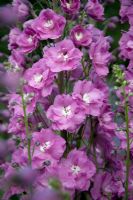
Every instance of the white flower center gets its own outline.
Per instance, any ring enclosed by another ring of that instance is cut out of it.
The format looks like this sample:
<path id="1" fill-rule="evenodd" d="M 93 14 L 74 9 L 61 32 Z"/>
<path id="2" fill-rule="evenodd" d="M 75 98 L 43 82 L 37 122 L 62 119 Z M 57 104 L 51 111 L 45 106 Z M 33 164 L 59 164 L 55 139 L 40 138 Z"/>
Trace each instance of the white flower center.
<path id="1" fill-rule="evenodd" d="M 127 42 L 127 47 L 131 48 L 132 50 L 133 48 L 133 40 L 132 42 L 131 40 Z"/>
<path id="2" fill-rule="evenodd" d="M 40 147 L 40 151 L 43 152 L 44 152 L 51 147 L 51 143 L 52 142 L 48 141 L 46 142 L 41 146 Z"/>
<path id="3" fill-rule="evenodd" d="M 41 74 L 36 74 L 35 73 L 34 78 L 35 83 L 40 83 L 42 81 L 43 77 Z"/>
<path id="4" fill-rule="evenodd" d="M 74 164 L 71 168 L 72 171 L 74 175 L 78 175 L 81 170 L 79 166 L 75 165 Z"/>
<path id="5" fill-rule="evenodd" d="M 27 40 L 30 44 L 33 42 L 33 37 L 31 36 L 29 36 Z"/>
<path id="6" fill-rule="evenodd" d="M 66 3 L 66 6 L 69 10 L 71 6 L 71 4 L 70 3 Z"/>
<path id="7" fill-rule="evenodd" d="M 88 104 L 90 103 L 90 97 L 89 93 L 85 93 L 83 96 L 83 101 Z"/>
<path id="8" fill-rule="evenodd" d="M 68 54 L 66 54 L 60 53 L 58 57 L 59 58 L 63 58 L 64 61 L 67 61 L 68 59 Z"/>
<path id="9" fill-rule="evenodd" d="M 62 110 L 62 113 L 64 117 L 67 117 L 71 115 L 72 114 L 71 107 L 72 106 L 66 106 L 68 107 L 64 107 Z"/>
<path id="10" fill-rule="evenodd" d="M 129 80 L 129 85 L 132 86 L 133 86 L 133 80 Z"/>
<path id="11" fill-rule="evenodd" d="M 29 93 L 25 93 L 23 96 L 25 102 L 30 102 L 32 99 L 34 95 L 34 94 Z"/>
<path id="12" fill-rule="evenodd" d="M 80 31 L 79 33 L 75 33 L 75 37 L 77 41 L 80 41 L 83 37 L 83 35 Z"/>
<path id="13" fill-rule="evenodd" d="M 45 29 L 46 28 L 51 28 L 49 27 L 53 26 L 53 20 L 47 20 L 44 24 Z"/>

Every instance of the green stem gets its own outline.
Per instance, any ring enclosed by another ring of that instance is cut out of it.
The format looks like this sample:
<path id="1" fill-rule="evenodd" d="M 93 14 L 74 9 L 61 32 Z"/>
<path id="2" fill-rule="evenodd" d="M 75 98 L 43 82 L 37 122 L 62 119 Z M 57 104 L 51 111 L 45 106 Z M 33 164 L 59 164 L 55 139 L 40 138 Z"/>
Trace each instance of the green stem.
<path id="1" fill-rule="evenodd" d="M 22 92 L 21 94 L 22 98 L 22 103 L 24 115 L 24 121 L 26 132 L 27 141 L 28 145 L 28 157 L 29 165 L 31 166 L 32 161 L 31 152 L 31 139 L 29 131 L 28 120 L 28 118 L 26 112 L 26 103 L 25 103 L 23 91 Z"/>
<path id="2" fill-rule="evenodd" d="M 128 189 L 129 183 L 128 185 L 129 179 L 130 163 L 130 144 L 129 129 L 129 118 L 128 114 L 129 110 L 128 105 L 128 100 L 126 95 L 125 88 L 123 90 L 124 94 L 125 106 L 125 115 L 126 129 L 126 133 L 127 147 L 126 162 L 126 174 L 125 189 L 125 200 L 128 200 Z"/>

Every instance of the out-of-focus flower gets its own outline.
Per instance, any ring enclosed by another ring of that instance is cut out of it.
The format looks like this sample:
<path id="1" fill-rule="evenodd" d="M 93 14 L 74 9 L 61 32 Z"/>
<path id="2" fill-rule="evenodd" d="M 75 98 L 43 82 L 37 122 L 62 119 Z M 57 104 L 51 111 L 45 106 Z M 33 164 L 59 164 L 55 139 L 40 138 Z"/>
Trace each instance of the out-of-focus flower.
<path id="1" fill-rule="evenodd" d="M 13 0 L 12 4 L 13 8 L 13 12 L 14 12 L 18 20 L 23 22 L 24 21 L 26 20 L 30 13 L 30 5 L 28 1 L 29 0 Z"/>
<path id="2" fill-rule="evenodd" d="M 46 188 L 46 189 L 41 190 L 36 192 L 35 193 L 32 198 L 31 200 L 36 200 L 36 199 L 40 200 L 44 200 L 44 198 L 48 200 L 64 200 L 60 197 L 62 196 L 57 192 L 51 189 Z"/>
<path id="3" fill-rule="evenodd" d="M 16 49 L 18 47 L 17 43 L 17 39 L 21 32 L 21 30 L 17 28 L 13 28 L 13 30 L 12 28 L 9 34 L 9 45 L 8 46 L 9 50 Z"/>

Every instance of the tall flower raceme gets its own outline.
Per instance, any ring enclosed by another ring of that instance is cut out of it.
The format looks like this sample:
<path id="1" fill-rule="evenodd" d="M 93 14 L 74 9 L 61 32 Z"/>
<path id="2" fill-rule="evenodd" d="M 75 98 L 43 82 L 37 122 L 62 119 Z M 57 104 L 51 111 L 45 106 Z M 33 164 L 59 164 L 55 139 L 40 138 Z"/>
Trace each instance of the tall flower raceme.
<path id="1" fill-rule="evenodd" d="M 1 182 L 3 195 L 2 199 L 11 199 L 15 196 L 20 200 L 33 200 L 35 199 L 42 200 L 42 194 L 44 199 L 51 200 L 55 199 L 62 200 L 90 200 L 88 199 L 97 200 L 133 200 L 133 195 L 132 191 L 133 185 L 132 163 L 133 147 L 133 108 L 132 104 L 133 98 L 133 58 L 132 54 L 133 26 L 133 13 L 132 15 L 133 2 L 129 0 L 121 0 L 120 11 L 120 15 L 122 23 L 128 21 L 130 26 L 128 31 L 122 31 L 121 37 L 119 41 L 110 36 L 108 28 L 110 27 L 109 23 L 113 22 L 117 28 L 118 18 L 115 16 L 106 19 L 106 9 L 110 1 L 89 0 L 88 2 L 78 0 L 40 1 L 32 4 L 26 0 L 13 0 L 12 4 L 4 8 L 0 9 L 0 14 L 4 25 L 5 21 L 10 28 L 8 39 L 8 48 L 10 55 L 0 52 L 0 59 L 4 60 L 3 65 L 0 66 L 1 83 L 6 86 L 8 93 L 4 98 L 0 92 L 0 98 L 2 102 L 8 101 L 8 110 L 0 111 L 0 115 L 7 117 L 10 111 L 10 117 L 8 125 L 5 130 L 1 125 L 0 130 L 5 131 L 8 129 L 7 135 L 10 139 L 6 141 L 1 141 L 0 148 L 0 158 Z M 119 45 L 119 50 L 114 48 L 114 44 L 113 39 Z M 10 12 L 14 13 L 10 20 L 6 17 L 10 16 Z M 113 5 L 115 9 L 116 1 Z"/>

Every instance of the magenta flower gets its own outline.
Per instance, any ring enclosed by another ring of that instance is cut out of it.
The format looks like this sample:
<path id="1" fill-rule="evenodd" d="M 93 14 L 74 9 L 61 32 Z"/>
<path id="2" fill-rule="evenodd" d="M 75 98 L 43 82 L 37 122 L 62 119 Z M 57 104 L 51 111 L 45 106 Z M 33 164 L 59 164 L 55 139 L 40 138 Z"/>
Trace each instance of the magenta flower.
<path id="1" fill-rule="evenodd" d="M 73 94 L 73 99 L 75 99 L 76 100 L 78 105 L 80 105 L 80 109 L 81 107 L 87 115 L 97 116 L 100 115 L 100 111 L 103 104 L 104 96 L 103 92 L 96 88 L 94 84 L 90 81 L 85 80 L 83 81 L 79 81 L 75 84 Z"/>
<path id="2" fill-rule="evenodd" d="M 96 20 L 101 20 L 99 21 L 104 20 L 104 6 L 103 8 L 102 4 L 100 4 L 98 0 L 89 0 L 86 6 L 86 11 L 88 15 Z"/>
<path id="3" fill-rule="evenodd" d="M 100 37 L 98 41 L 95 43 L 93 43 L 91 44 L 89 52 L 90 58 L 92 61 L 93 66 L 96 72 L 99 76 L 105 76 L 107 75 L 109 71 L 108 69 L 108 65 L 111 59 L 111 53 L 109 53 L 109 43 L 108 43 L 106 38 L 104 37 Z"/>
<path id="4" fill-rule="evenodd" d="M 63 33 L 66 22 L 65 18 L 63 16 L 56 14 L 53 10 L 49 9 L 45 9 L 47 10 L 42 10 L 38 18 L 35 19 L 32 25 L 33 29 L 35 30 L 37 34 L 39 39 L 41 40 L 52 39 L 56 39 L 60 37 Z"/>
<path id="5" fill-rule="evenodd" d="M 23 32 L 19 35 L 17 39 L 17 43 L 19 47 L 21 52 L 24 53 L 29 53 L 36 49 L 38 45 L 39 42 L 37 38 L 36 34 L 33 29 L 26 27 L 28 28 L 25 28 Z"/>
<path id="6" fill-rule="evenodd" d="M 100 30 L 93 25 L 91 24 L 89 24 L 87 28 L 87 30 L 91 33 L 92 37 L 92 42 L 97 42 L 98 41 L 100 37 L 104 37 L 104 35 L 103 31 Z"/>
<path id="7" fill-rule="evenodd" d="M 30 10 L 30 6 L 28 0 L 13 0 L 12 4 L 13 8 L 13 12 L 14 12 L 18 19 L 19 20 L 23 22 L 24 21 L 25 21 L 29 14 Z"/>
<path id="8" fill-rule="evenodd" d="M 36 132 L 32 134 L 33 140 L 32 138 L 33 144 L 35 147 L 35 151 L 36 149 L 39 150 L 41 152 L 43 157 L 45 157 L 45 154 L 47 154 L 51 155 L 54 159 L 59 160 L 63 154 L 65 150 L 65 143 L 66 143 L 64 139 L 60 136 L 56 134 L 52 131 L 49 129 L 43 129 L 39 132 Z"/>
<path id="9" fill-rule="evenodd" d="M 68 154 L 67 159 L 62 160 L 61 165 L 60 163 L 58 171 L 59 175 L 59 178 L 63 185 L 65 189 L 72 189 L 76 190 L 84 191 L 88 190 L 90 184 L 90 180 L 95 173 L 96 173 L 96 169 L 95 166 L 92 161 L 89 160 L 85 152 L 83 151 L 78 150 L 74 149 Z"/>
<path id="10" fill-rule="evenodd" d="M 50 95 L 52 91 L 53 86 L 53 82 L 55 74 L 48 69 L 50 68 L 47 68 L 45 64 L 44 59 L 40 59 L 39 61 L 33 64 L 32 68 L 30 68 L 26 71 L 25 76 L 25 80 L 27 80 L 29 86 L 33 88 L 35 92 L 40 92 L 43 97 Z"/>
<path id="11" fill-rule="evenodd" d="M 8 133 L 14 133 L 14 135 L 18 135 L 19 137 L 22 136 L 20 137 L 25 138 L 25 128 L 23 118 L 23 116 L 21 116 L 21 117 L 17 115 L 18 116 L 14 116 L 14 114 L 10 119 L 8 127 Z"/>
<path id="12" fill-rule="evenodd" d="M 124 33 L 123 34 L 119 42 L 121 53 L 120 51 L 120 55 L 124 58 L 129 59 L 133 59 L 133 28 L 131 28 L 128 32 Z"/>
<path id="13" fill-rule="evenodd" d="M 12 70 L 15 71 L 22 71 L 23 68 L 25 64 L 25 58 L 24 54 L 17 49 L 14 49 L 14 51 L 13 49 L 9 58 L 9 61 L 12 67 Z"/>
<path id="14" fill-rule="evenodd" d="M 80 64 L 81 59 L 83 54 L 82 53 L 79 49 L 75 48 L 75 47 L 72 41 L 68 39 L 66 39 L 60 42 L 55 44 L 55 47 L 51 47 L 44 51 L 44 57 L 46 64 L 50 69 L 53 72 L 67 71 L 76 69 Z"/>
<path id="15" fill-rule="evenodd" d="M 52 157 L 51 155 L 46 153 L 47 154 L 43 154 L 39 149 L 36 149 L 33 154 L 32 161 L 32 165 L 33 169 L 41 169 L 39 170 L 43 169 L 42 170 L 44 169 L 47 174 L 51 172 L 57 165 L 57 160 Z"/>
<path id="16" fill-rule="evenodd" d="M 17 43 L 17 39 L 21 32 L 20 29 L 16 28 L 15 28 L 11 29 L 11 30 L 9 34 L 9 41 L 8 48 L 9 50 L 16 49 L 18 47 Z"/>
<path id="17" fill-rule="evenodd" d="M 22 102 L 22 97 L 20 95 L 16 94 L 11 94 L 10 97 L 9 105 L 9 109 L 13 112 L 14 116 L 24 116 L 24 114 Z M 37 100 L 38 98 L 38 94 L 34 95 L 36 94 L 32 91 L 31 93 L 30 91 L 28 92 L 25 91 L 24 95 L 23 95 L 25 103 L 26 103 L 26 107 L 27 115 L 33 113 L 34 109 L 35 109 Z"/>
<path id="18" fill-rule="evenodd" d="M 61 2 L 61 7 L 63 8 L 64 12 L 68 13 L 69 14 L 75 14 L 79 11 L 80 7 L 80 0 L 60 0 Z"/>
<path id="19" fill-rule="evenodd" d="M 91 32 L 87 29 L 81 26 L 82 25 L 78 25 L 76 26 L 72 29 L 70 33 L 70 37 L 74 43 L 75 45 L 82 46 L 89 46 L 92 41 L 92 37 Z"/>
<path id="20" fill-rule="evenodd" d="M 98 199 L 107 200 L 108 195 L 106 194 L 116 194 L 120 197 L 124 191 L 124 186 L 123 188 L 122 181 L 120 180 L 114 180 L 110 173 L 105 172 L 103 173 L 104 172 L 99 172 L 95 177 L 94 181 L 94 185 L 92 189 L 91 190 L 91 194 L 94 200 L 100 200 Z"/>
<path id="21" fill-rule="evenodd" d="M 44 198 L 47 200 L 63 200 L 61 196 L 62 195 L 58 195 L 60 194 L 54 190 L 50 188 L 43 188 L 43 189 L 36 192 L 33 196 L 32 200 L 36 200 L 36 199 L 40 200 L 44 200 Z"/>
<path id="22" fill-rule="evenodd" d="M 4 24 L 2 25 L 8 24 L 6 25 L 11 25 L 15 23 L 16 21 L 16 15 L 13 11 L 13 8 L 11 4 L 7 4 L 6 6 L 0 7 L 0 23 Z"/>
<path id="23" fill-rule="evenodd" d="M 109 130 L 114 130 L 116 129 L 116 125 L 113 120 L 113 112 L 111 112 L 111 109 L 109 105 L 104 104 L 101 109 L 101 114 L 98 119 L 99 119 L 99 126 L 106 130 L 111 131 Z"/>
<path id="24" fill-rule="evenodd" d="M 56 130 L 68 130 L 73 131 L 77 129 L 80 124 L 84 121 L 85 116 L 83 112 L 81 110 L 78 105 L 72 98 L 70 95 L 57 95 L 56 97 L 53 105 L 49 107 L 49 108 L 47 112 L 47 116 L 52 122 L 52 128 Z"/>
<path id="25" fill-rule="evenodd" d="M 123 21 L 127 21 L 129 16 L 129 13 L 133 7 L 132 8 L 133 4 L 132 0 L 120 0 L 121 4 L 120 12 L 119 13 Z"/>

